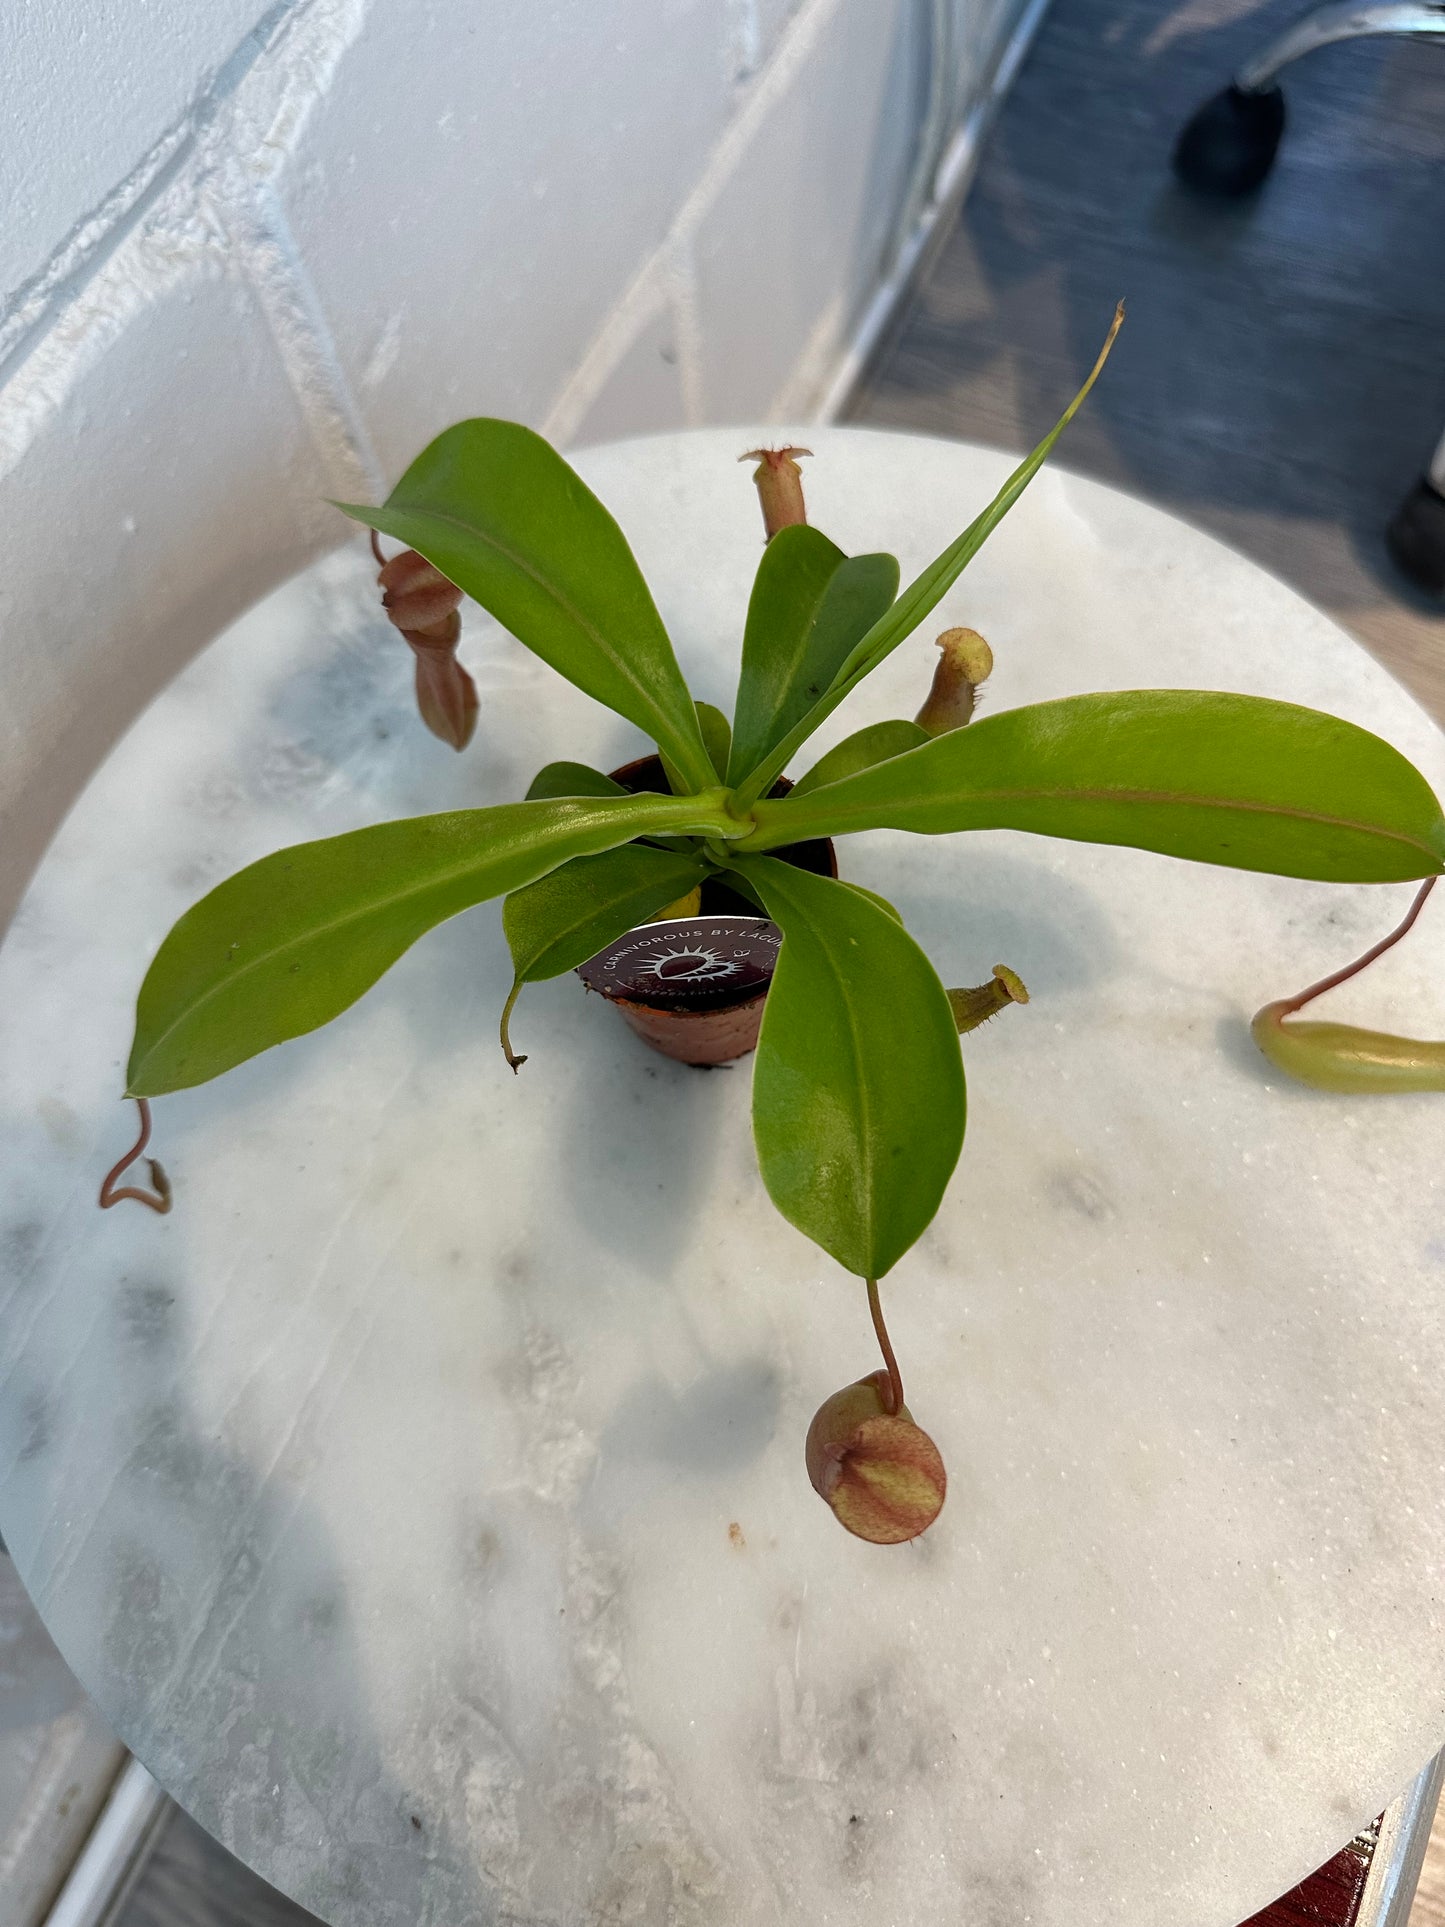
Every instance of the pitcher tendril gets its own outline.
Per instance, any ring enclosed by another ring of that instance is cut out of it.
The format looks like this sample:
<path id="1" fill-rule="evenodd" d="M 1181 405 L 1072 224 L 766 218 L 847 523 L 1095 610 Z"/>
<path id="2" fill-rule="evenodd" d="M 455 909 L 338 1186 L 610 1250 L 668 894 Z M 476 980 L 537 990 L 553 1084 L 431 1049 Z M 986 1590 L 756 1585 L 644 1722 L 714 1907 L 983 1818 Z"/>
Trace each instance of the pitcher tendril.
<path id="1" fill-rule="evenodd" d="M 1355 977 L 1402 940 L 1413 927 L 1438 879 L 1431 877 L 1421 884 L 1404 919 L 1385 937 L 1356 960 L 1291 997 L 1267 1004 L 1253 1018 L 1250 1031 L 1263 1056 L 1286 1074 L 1317 1089 L 1361 1094 L 1445 1090 L 1445 1040 L 1417 1039 L 1342 1023 L 1288 1020 L 1321 995 Z"/>
<path id="2" fill-rule="evenodd" d="M 152 1191 L 136 1186 L 118 1186 L 117 1181 L 145 1151 L 151 1136 L 152 1122 L 149 1102 L 143 1097 L 135 1099 L 139 1115 L 139 1133 L 135 1143 L 104 1177 L 100 1187 L 98 1202 L 101 1209 L 108 1209 L 123 1200 L 133 1200 L 164 1216 L 172 1209 L 172 1190 L 166 1174 L 158 1159 L 146 1159 L 151 1177 Z"/>
<path id="3" fill-rule="evenodd" d="M 1292 1014 L 1328 991 L 1353 978 L 1402 940 L 1413 927 L 1438 879 L 1432 876 L 1425 881 L 1417 892 L 1406 915 L 1395 929 L 1353 962 L 1308 987 L 1291 998 L 1282 1000 L 1275 1006 L 1283 1016 Z"/>
<path id="4" fill-rule="evenodd" d="M 515 1075 L 527 1061 L 527 1055 L 513 1053 L 510 1035 L 510 1020 L 525 981 L 519 977 L 514 981 L 503 1008 L 499 1026 L 500 1041 L 505 1060 Z"/>
<path id="5" fill-rule="evenodd" d="M 877 1278 L 866 1278 L 870 1314 L 885 1366 L 828 1398 L 813 1417 L 805 1442 L 805 1461 L 810 1481 L 842 1525 L 855 1536 L 876 1544 L 904 1543 L 922 1534 L 936 1519 L 946 1498 L 947 1474 L 936 1444 L 915 1422 L 904 1401 L 901 1377 L 881 1309 Z"/>
<path id="6" fill-rule="evenodd" d="M 884 1359 L 890 1388 L 887 1409 L 890 1416 L 898 1414 L 904 1408 L 904 1394 L 901 1376 L 882 1312 L 877 1279 L 869 1277 L 866 1281 L 869 1307 L 875 1333 Z"/>

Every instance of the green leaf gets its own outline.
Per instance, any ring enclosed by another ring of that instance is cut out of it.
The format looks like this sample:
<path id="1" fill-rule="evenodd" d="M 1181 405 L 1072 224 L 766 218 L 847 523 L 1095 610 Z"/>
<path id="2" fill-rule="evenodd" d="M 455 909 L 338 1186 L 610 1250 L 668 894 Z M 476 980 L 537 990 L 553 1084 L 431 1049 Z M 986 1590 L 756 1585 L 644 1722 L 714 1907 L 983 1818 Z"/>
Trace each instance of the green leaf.
<path id="1" fill-rule="evenodd" d="M 902 754 L 933 739 L 928 732 L 914 722 L 897 719 L 872 724 L 854 733 L 826 754 L 798 780 L 790 794 L 797 796 L 856 773 L 878 762 Z"/>
<path id="2" fill-rule="evenodd" d="M 903 921 L 902 915 L 890 901 L 881 895 L 856 882 L 840 879 L 838 880 L 843 887 L 859 894 L 881 909 L 895 922 L 901 925 Z"/>
<path id="3" fill-rule="evenodd" d="M 522 986 L 572 970 L 638 923 L 647 921 L 696 888 L 712 869 L 701 859 L 633 843 L 594 855 L 576 858 L 505 898 L 503 924 L 514 963 L 514 981 L 502 1013 L 500 1027 L 502 1049 L 514 1071 L 527 1060 L 512 1051 L 510 1018 Z"/>
<path id="4" fill-rule="evenodd" d="M 396 821 L 275 852 L 225 881 L 182 916 L 165 939 L 141 987 L 127 1093 L 150 1096 L 204 1082 L 270 1046 L 318 1027 L 351 1005 L 428 929 L 480 901 L 519 888 L 574 857 L 612 848 L 655 829 L 718 835 L 736 833 L 716 801 L 649 796 L 525 802 Z"/>
<path id="5" fill-rule="evenodd" d="M 765 548 L 752 590 L 746 622 L 728 782 L 738 784 L 817 701 L 857 642 L 889 607 L 898 589 L 898 566 L 894 557 L 878 554 L 848 558 L 822 533 L 809 525 L 794 525 L 780 530 Z"/>
<path id="6" fill-rule="evenodd" d="M 689 692 L 647 585 L 616 521 L 564 460 L 539 435 L 518 424 L 486 418 L 460 422 L 436 438 L 410 466 L 382 508 L 337 503 L 348 516 L 410 544 L 551 666 L 592 697 L 635 723 L 668 753 L 696 791 L 714 782 Z"/>
<path id="7" fill-rule="evenodd" d="M 765 795 L 797 750 L 858 684 L 873 671 L 931 612 L 1031 482 L 1090 391 L 1107 358 L 1124 316 L 1122 302 L 1092 372 L 1053 428 L 1014 471 L 988 507 L 921 574 L 857 642 L 818 701 L 784 734 L 742 785 L 734 781 L 742 807 Z"/>
<path id="8" fill-rule="evenodd" d="M 697 858 L 630 843 L 599 854 L 575 858 L 507 897 L 503 909 L 503 924 L 518 981 L 537 982 L 574 969 L 620 935 L 685 896 L 709 874 L 711 866 Z"/>
<path id="9" fill-rule="evenodd" d="M 584 764 L 564 760 L 550 763 L 542 768 L 534 778 L 526 793 L 527 800 L 547 800 L 565 797 L 621 796 L 629 793 L 611 777 Z"/>
<path id="10" fill-rule="evenodd" d="M 533 780 L 527 791 L 527 800 L 544 800 L 563 797 L 592 796 L 625 796 L 632 793 L 612 778 L 584 764 L 563 760 L 546 765 Z M 659 838 L 659 842 L 670 848 L 687 849 L 691 847 L 683 839 Z M 686 794 L 685 790 L 679 787 L 674 794 Z"/>
<path id="11" fill-rule="evenodd" d="M 962 1147 L 965 1117 L 964 1077 L 957 1033 L 946 994 L 930 962 L 899 923 L 857 890 L 765 857 L 738 864 L 785 935 L 762 1021 L 753 1084 L 753 1126 L 764 1183 L 781 1214 L 852 1272 L 875 1279 L 888 1271 L 919 1237 L 936 1213 Z"/>
<path id="12" fill-rule="evenodd" d="M 731 727 L 725 715 L 713 705 L 699 700 L 695 705 L 700 729 L 714 772 L 714 780 L 721 784 L 728 764 L 731 736 Z M 686 793 L 689 787 L 683 775 L 665 754 L 660 754 L 665 773 L 675 795 Z"/>
<path id="13" fill-rule="evenodd" d="M 714 705 L 700 701 L 695 704 L 700 730 L 718 781 L 725 782 L 731 749 L 731 726 L 725 714 Z"/>
<path id="14" fill-rule="evenodd" d="M 760 829 L 742 848 L 767 848 L 805 838 L 887 827 L 933 834 L 1007 827 L 1070 839 L 1135 846 L 1191 860 L 1329 881 L 1383 882 L 1422 877 L 1445 870 L 1445 825 L 1439 803 L 1418 771 L 1393 747 L 1363 728 L 1307 708 L 1243 695 L 1167 690 L 1104 693 L 1068 698 L 996 714 L 808 795 L 758 803 L 752 812 Z"/>

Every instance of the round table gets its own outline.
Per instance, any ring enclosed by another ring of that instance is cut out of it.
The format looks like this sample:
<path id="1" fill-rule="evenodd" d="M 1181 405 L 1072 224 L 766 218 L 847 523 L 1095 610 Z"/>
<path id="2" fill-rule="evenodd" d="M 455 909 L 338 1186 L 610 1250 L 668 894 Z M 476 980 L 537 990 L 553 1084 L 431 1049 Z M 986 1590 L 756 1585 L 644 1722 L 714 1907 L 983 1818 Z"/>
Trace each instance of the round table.
<path id="1" fill-rule="evenodd" d="M 509 969 L 495 905 L 428 936 L 342 1021 L 155 1108 L 175 1213 L 95 1209 L 96 1182 L 133 1130 L 119 1096 L 135 986 L 171 920 L 217 879 L 274 847 L 392 816 L 511 799 L 554 756 L 614 766 L 644 746 L 474 610 L 462 646 L 482 695 L 477 739 L 460 758 L 424 733 L 359 540 L 274 594 L 215 642 L 135 725 L 74 807 L 0 954 L 0 1529 L 58 1645 L 126 1741 L 184 1806 L 259 1872 L 338 1927 L 457 1927 L 474 1922 L 760 1927 L 1005 1921 L 1042 1927 L 1230 1927 L 1302 1877 L 1388 1801 L 1444 1740 L 1445 1099 L 1323 1097 L 1277 1079 L 1249 1044 L 1249 1013 L 1348 959 L 1397 920 L 1411 888 L 1327 888 L 1000 832 L 949 840 L 878 834 L 842 845 L 843 874 L 887 892 L 951 984 L 1012 964 L 1034 997 L 967 1040 L 970 1138 L 938 1221 L 889 1282 L 889 1313 L 915 1412 L 943 1447 L 952 1485 L 940 1524 L 905 1549 L 849 1540 L 806 1484 L 801 1440 L 815 1405 L 876 1362 L 861 1290 L 771 1210 L 752 1160 L 748 1063 L 706 1076 L 650 1054 L 570 976 L 527 991 L 512 1030 L 530 1062 L 514 1080 L 495 1043 Z M 817 746 L 922 700 L 939 628 L 966 621 L 993 642 L 992 708 L 1096 688 L 1211 685 L 1315 703 L 1380 731 L 1445 785 L 1441 737 L 1400 688 L 1322 615 L 1216 542 L 1114 490 L 1046 472 L 922 630 L 835 716 Z M 761 529 L 741 451 L 760 434 L 728 429 L 611 446 L 577 461 L 634 541 L 697 695 L 727 706 Z M 811 432 L 810 513 L 845 549 L 892 548 L 909 579 L 993 494 L 1007 459 L 970 446 L 835 428 Z M 1334 998 L 1336 1015 L 1439 1033 L 1445 914 L 1432 908 L 1408 943 Z"/>

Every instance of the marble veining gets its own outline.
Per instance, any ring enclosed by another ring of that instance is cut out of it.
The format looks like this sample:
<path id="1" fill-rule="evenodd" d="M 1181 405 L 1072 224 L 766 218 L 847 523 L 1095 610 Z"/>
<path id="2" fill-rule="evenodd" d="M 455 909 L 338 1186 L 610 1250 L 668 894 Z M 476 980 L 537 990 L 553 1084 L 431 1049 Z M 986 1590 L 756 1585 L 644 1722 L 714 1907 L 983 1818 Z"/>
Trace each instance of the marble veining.
<path id="1" fill-rule="evenodd" d="M 863 1295 L 771 1211 L 751 1159 L 747 1065 L 703 1076 L 651 1055 L 571 977 L 527 992 L 513 1026 L 529 1065 L 514 1080 L 494 1042 L 509 970 L 494 906 L 468 913 L 421 943 L 342 1021 L 155 1108 L 176 1212 L 95 1211 L 94 1186 L 132 1127 L 118 1098 L 135 986 L 165 928 L 210 883 L 275 846 L 398 814 L 509 799 L 554 755 L 615 765 L 641 746 L 473 610 L 462 647 L 483 702 L 475 745 L 458 758 L 423 732 L 359 542 L 294 580 L 219 638 L 140 719 L 76 803 L 0 952 L 0 1527 L 60 1649 L 127 1740 L 195 1816 L 268 1878 L 339 1927 L 776 1927 L 873 1922 L 1230 1927 L 1326 1857 L 1445 1740 L 1441 1607 L 1445 1240 L 1440 1099 L 1331 1099 L 1280 1084 L 1247 1040 L 1251 1010 L 1344 960 L 1394 922 L 1408 889 L 1327 889 L 1000 833 L 946 841 L 878 835 L 843 845 L 843 872 L 890 895 L 951 983 L 1016 966 L 1035 999 L 969 1039 L 970 1139 L 942 1214 L 887 1287 L 912 1405 L 948 1459 L 951 1497 L 937 1529 L 897 1552 L 847 1541 L 805 1483 L 801 1437 L 817 1402 L 874 1363 Z M 996 707 L 1089 688 L 1212 685 L 1319 703 L 1380 731 L 1445 784 L 1441 738 L 1404 693 L 1345 636 L 1278 583 L 1179 522 L 1102 486 L 1046 474 L 920 634 L 835 719 L 819 745 L 922 700 L 936 627 L 968 621 L 994 644 Z M 595 449 L 580 464 L 629 530 L 699 695 L 726 704 L 759 535 L 737 430 Z M 986 450 L 845 429 L 813 431 L 812 517 L 848 549 L 891 547 L 913 572 L 978 509 L 1008 465 Z M 1334 1000 L 1339 1015 L 1440 1034 L 1445 917 L 1431 912 L 1404 947 Z"/>

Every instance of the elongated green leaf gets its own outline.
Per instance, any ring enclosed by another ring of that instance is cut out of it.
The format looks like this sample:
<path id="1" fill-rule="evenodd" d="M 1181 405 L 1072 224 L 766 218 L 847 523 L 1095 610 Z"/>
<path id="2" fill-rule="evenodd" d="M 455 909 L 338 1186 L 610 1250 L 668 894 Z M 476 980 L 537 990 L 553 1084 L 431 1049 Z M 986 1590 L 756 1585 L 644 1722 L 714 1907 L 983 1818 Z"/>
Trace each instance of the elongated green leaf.
<path id="1" fill-rule="evenodd" d="M 846 559 L 844 552 L 815 527 L 800 523 L 780 530 L 765 546 L 753 583 L 745 625 L 740 678 L 733 720 L 732 758 L 727 780 L 734 785 L 763 755 L 790 680 L 795 677 L 829 582 Z"/>
<path id="2" fill-rule="evenodd" d="M 765 848 L 806 838 L 883 827 L 933 834 L 1002 827 L 1092 842 L 1128 844 L 1196 861 L 1332 881 L 1395 881 L 1435 874 L 1445 868 L 1445 827 L 1439 803 L 1418 771 L 1394 748 L 1365 729 L 1308 708 L 1241 695 L 1169 690 L 1100 693 L 1001 712 L 806 796 L 759 803 L 753 813 L 760 830 L 746 848 Z"/>
<path id="3" fill-rule="evenodd" d="M 721 783 L 728 764 L 731 736 L 731 727 L 725 715 L 712 704 L 699 701 L 695 705 L 699 726 L 717 782 Z M 665 774 L 674 794 L 685 794 L 690 788 L 687 779 L 665 753 L 660 753 Z"/>
<path id="4" fill-rule="evenodd" d="M 621 796 L 629 793 L 611 777 L 586 765 L 565 760 L 551 763 L 543 767 L 534 778 L 526 793 L 527 800 L 549 800 L 563 797 L 592 796 Z"/>
<path id="5" fill-rule="evenodd" d="M 878 554 L 850 558 L 811 525 L 794 525 L 778 531 L 764 551 L 749 601 L 728 782 L 739 783 L 818 700 L 852 650 L 888 608 L 897 592 L 898 566 L 894 557 Z"/>
<path id="6" fill-rule="evenodd" d="M 141 987 L 128 1079 L 129 1095 L 154 1095 L 204 1082 L 272 1045 L 316 1028 L 354 1003 L 426 930 L 474 904 L 520 887 L 576 856 L 613 848 L 653 829 L 729 834 L 717 792 L 713 802 L 660 796 L 533 801 L 396 821 L 281 850 L 230 877 L 186 913 L 167 936 Z"/>
<path id="7" fill-rule="evenodd" d="M 1092 372 L 1053 428 L 1014 471 L 986 509 L 916 579 L 856 644 L 819 700 L 787 732 L 744 783 L 733 783 L 744 806 L 765 795 L 797 750 L 854 688 L 894 650 L 931 612 L 1034 478 L 1098 378 L 1123 320 L 1122 302 Z"/>
<path id="8" fill-rule="evenodd" d="M 962 1145 L 965 1116 L 964 1078 L 958 1038 L 945 991 L 927 958 L 899 923 L 860 892 L 768 858 L 738 864 L 785 935 L 765 1008 L 752 1087 L 754 1131 L 764 1183 L 781 1213 L 850 1271 L 869 1278 L 885 1274 L 920 1236 L 938 1209 Z"/>
<path id="9" fill-rule="evenodd" d="M 483 418 L 460 422 L 436 438 L 410 466 L 382 508 L 338 503 L 345 513 L 414 547 L 546 662 L 587 693 L 637 724 L 671 756 L 694 789 L 705 789 L 713 782 L 690 696 L 655 604 L 616 520 L 564 460 L 540 436 L 519 424 Z"/>
<path id="10" fill-rule="evenodd" d="M 695 704 L 700 730 L 718 781 L 725 781 L 731 750 L 731 726 L 725 714 L 714 705 L 701 701 Z"/>
<path id="11" fill-rule="evenodd" d="M 929 733 L 912 721 L 897 719 L 872 724 L 856 732 L 828 752 L 797 781 L 791 794 L 798 796 L 856 773 L 880 761 L 902 754 L 931 740 Z"/>
<path id="12" fill-rule="evenodd" d="M 697 858 L 632 843 L 599 854 L 575 858 L 505 898 L 503 924 L 518 981 L 537 982 L 576 968 L 614 939 L 686 895 L 704 879 L 711 867 Z"/>
<path id="13" fill-rule="evenodd" d="M 586 765 L 566 760 L 545 765 L 533 780 L 526 794 L 527 800 L 543 800 L 565 797 L 590 796 L 625 796 L 632 793 L 611 777 Z M 658 842 L 670 848 L 687 849 L 692 847 L 682 839 L 658 838 Z M 674 794 L 686 793 L 681 787 Z"/>

